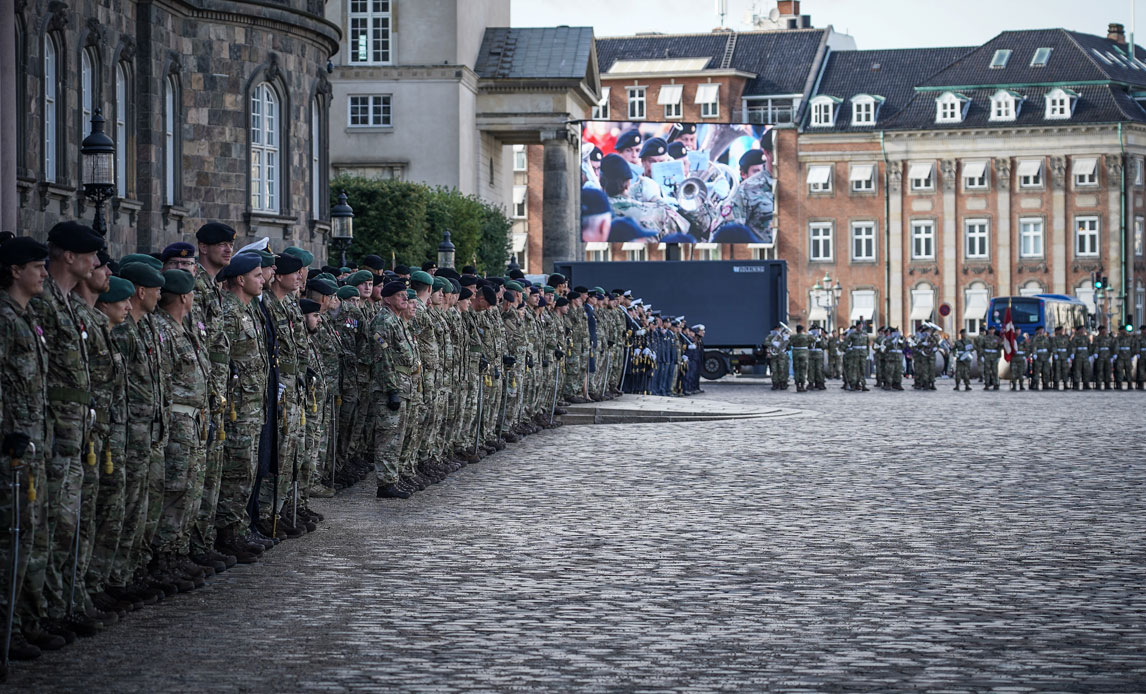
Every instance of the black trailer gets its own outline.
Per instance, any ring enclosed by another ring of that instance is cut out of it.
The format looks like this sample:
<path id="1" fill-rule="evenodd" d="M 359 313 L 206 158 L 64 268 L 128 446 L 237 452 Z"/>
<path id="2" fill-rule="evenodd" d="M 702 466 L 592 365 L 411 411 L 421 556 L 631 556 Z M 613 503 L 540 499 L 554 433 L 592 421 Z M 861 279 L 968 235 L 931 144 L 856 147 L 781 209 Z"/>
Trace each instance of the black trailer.
<path id="1" fill-rule="evenodd" d="M 754 362 L 761 354 L 760 348 L 769 331 L 778 323 L 787 321 L 787 270 L 785 261 L 735 261 L 557 262 L 554 270 L 570 279 L 571 286 L 601 287 L 607 291 L 617 288 L 632 289 L 634 294 L 670 316 L 684 315 L 689 324 L 703 323 L 706 327 L 704 361 L 701 374 L 713 380 Z"/>

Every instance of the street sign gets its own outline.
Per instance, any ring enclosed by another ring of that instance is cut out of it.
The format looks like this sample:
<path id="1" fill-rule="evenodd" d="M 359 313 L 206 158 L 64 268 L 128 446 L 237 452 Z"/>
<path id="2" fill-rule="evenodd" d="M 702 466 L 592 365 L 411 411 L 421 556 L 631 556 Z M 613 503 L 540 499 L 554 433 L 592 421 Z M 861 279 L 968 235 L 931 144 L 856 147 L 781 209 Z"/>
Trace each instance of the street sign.
<path id="1" fill-rule="evenodd" d="M 951 312 L 951 306 L 947 303 L 942 303 L 938 309 L 940 316 L 947 317 Z"/>

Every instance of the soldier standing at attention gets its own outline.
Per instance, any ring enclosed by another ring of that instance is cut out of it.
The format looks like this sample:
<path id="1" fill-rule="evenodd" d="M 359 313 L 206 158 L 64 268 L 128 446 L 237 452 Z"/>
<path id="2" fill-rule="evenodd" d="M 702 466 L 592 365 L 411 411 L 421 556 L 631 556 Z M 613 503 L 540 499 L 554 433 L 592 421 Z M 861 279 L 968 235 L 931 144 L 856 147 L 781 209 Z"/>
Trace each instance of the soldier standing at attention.
<path id="1" fill-rule="evenodd" d="M 1136 349 L 1136 343 L 1135 336 L 1127 330 L 1125 325 L 1119 327 L 1119 334 L 1115 341 L 1114 387 L 1120 391 L 1124 381 L 1129 391 L 1134 376 L 1133 369 L 1133 360 Z"/>
<path id="2" fill-rule="evenodd" d="M 1089 369 L 1092 350 L 1090 338 L 1085 328 L 1080 325 L 1075 327 L 1075 331 L 1070 341 L 1071 359 L 1071 385 L 1074 390 L 1090 390 L 1090 376 Z M 1142 367 L 1141 360 L 1138 366 Z"/>
<path id="3" fill-rule="evenodd" d="M 790 343 L 792 353 L 794 377 L 797 392 L 806 392 L 805 385 L 807 381 L 808 372 L 809 350 L 813 340 L 806 332 L 803 324 L 798 324 L 796 328 L 796 334 L 791 338 Z"/>
<path id="4" fill-rule="evenodd" d="M 960 382 L 964 384 L 966 390 L 970 391 L 970 370 L 971 364 L 974 359 L 974 343 L 968 338 L 966 329 L 961 329 L 953 347 L 953 356 L 955 360 L 954 390 L 960 390 Z"/>
<path id="5" fill-rule="evenodd" d="M 1066 335 L 1062 325 L 1054 327 L 1054 335 L 1052 339 L 1053 356 L 1052 373 L 1052 389 L 1058 390 L 1060 382 L 1064 391 L 1067 389 L 1067 382 L 1069 373 L 1070 351 L 1070 337 Z"/>
<path id="6" fill-rule="evenodd" d="M 788 340 L 784 331 L 777 324 L 767 338 L 767 347 L 770 358 L 770 365 L 773 390 L 779 390 L 786 389 L 788 385 L 788 358 L 787 354 Z"/>
<path id="7" fill-rule="evenodd" d="M 1039 390 L 1040 382 L 1042 390 L 1048 390 L 1052 379 L 1051 368 L 1051 359 L 1053 348 L 1052 342 L 1046 333 L 1045 328 L 1039 327 L 1030 342 L 1030 348 L 1034 360 L 1033 371 L 1030 381 L 1030 390 Z"/>
<path id="8" fill-rule="evenodd" d="M 809 373 L 808 377 L 809 381 L 808 389 L 825 390 L 824 373 L 825 366 L 824 361 L 824 349 L 826 341 L 822 331 L 819 327 L 813 327 L 810 331 L 812 341 L 808 351 Z"/>
<path id="9" fill-rule="evenodd" d="M 990 328 L 988 332 L 981 338 L 983 366 L 984 390 L 999 390 L 998 363 L 1002 341 L 998 334 L 997 328 Z"/>
<path id="10" fill-rule="evenodd" d="M 831 332 L 831 334 L 827 341 L 827 377 L 833 379 L 840 378 L 841 374 L 841 360 L 842 356 L 841 341 L 838 328 Z"/>
<path id="11" fill-rule="evenodd" d="M 889 327 L 885 342 L 887 357 L 887 379 L 884 384 L 884 389 L 902 391 L 902 384 L 904 368 L 903 352 L 905 343 L 903 336 L 896 327 Z"/>
<path id="12" fill-rule="evenodd" d="M 853 329 L 846 338 L 844 345 L 846 350 L 845 363 L 845 378 L 850 390 L 869 391 L 864 374 L 864 369 L 869 351 L 869 339 L 862 322 L 857 322 Z"/>
<path id="13" fill-rule="evenodd" d="M 416 393 L 420 362 L 416 343 L 404 317 L 408 307 L 406 289 L 404 282 L 393 281 L 384 285 L 381 291 L 383 306 L 370 324 L 370 346 L 372 357 L 372 396 L 385 404 L 377 410 L 373 433 L 375 438 L 374 462 L 378 483 L 377 496 L 381 498 L 409 498 L 413 489 L 402 481 L 401 457 L 406 429 L 410 415 L 409 403 Z"/>
<path id="14" fill-rule="evenodd" d="M 1015 352 L 1012 356 L 1009 370 L 1010 390 L 1024 390 L 1023 379 L 1026 374 L 1027 359 L 1030 355 L 1032 346 L 1031 342 L 1024 332 L 1016 342 Z M 1034 389 L 1032 380 L 1032 390 Z"/>
<path id="15" fill-rule="evenodd" d="M 1094 356 L 1093 375 L 1095 390 L 1104 388 L 1109 391 L 1112 377 L 1112 362 L 1115 350 L 1115 339 L 1108 334 L 1106 326 L 1100 326 L 1097 334 L 1094 338 L 1092 352 Z"/>

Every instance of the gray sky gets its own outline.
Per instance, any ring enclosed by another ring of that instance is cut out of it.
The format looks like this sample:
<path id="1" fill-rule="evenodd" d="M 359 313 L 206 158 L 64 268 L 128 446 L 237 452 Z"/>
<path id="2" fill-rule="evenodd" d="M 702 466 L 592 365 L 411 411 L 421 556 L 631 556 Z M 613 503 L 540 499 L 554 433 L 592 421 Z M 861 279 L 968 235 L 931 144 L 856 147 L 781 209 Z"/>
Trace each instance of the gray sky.
<path id="1" fill-rule="evenodd" d="M 853 35 L 859 49 L 972 45 L 981 44 L 1003 30 L 1060 27 L 1104 36 L 1109 22 L 1122 22 L 1130 29 L 1132 0 L 803 0 L 800 12 L 811 15 L 814 27 L 833 25 L 837 31 Z M 687 33 L 706 32 L 719 25 L 713 0 L 512 0 L 512 25 L 521 27 L 567 25 L 593 27 L 597 36 L 631 35 L 638 32 Z M 776 5 L 774 0 L 728 0 L 729 12 L 725 25 L 739 29 L 748 29 L 746 17 L 754 5 L 765 15 Z M 1146 44 L 1146 0 L 1136 0 L 1141 21 L 1138 45 Z"/>

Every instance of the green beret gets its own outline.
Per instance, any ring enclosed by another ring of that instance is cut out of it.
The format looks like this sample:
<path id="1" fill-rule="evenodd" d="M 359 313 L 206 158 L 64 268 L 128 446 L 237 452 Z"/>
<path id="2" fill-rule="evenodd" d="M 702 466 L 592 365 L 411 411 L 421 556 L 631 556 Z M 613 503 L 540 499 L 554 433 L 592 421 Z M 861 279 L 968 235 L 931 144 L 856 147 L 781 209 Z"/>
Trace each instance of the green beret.
<path id="1" fill-rule="evenodd" d="M 347 284 L 355 287 L 369 281 L 373 281 L 374 276 L 369 270 L 359 270 L 350 275 L 346 280 Z"/>
<path id="2" fill-rule="evenodd" d="M 120 261 L 120 265 L 124 266 L 131 263 L 142 263 L 158 271 L 162 271 L 163 263 L 158 259 L 150 255 L 139 253 L 134 253 L 123 257 Z"/>
<path id="3" fill-rule="evenodd" d="M 318 292 L 320 295 L 328 296 L 336 294 L 338 287 L 336 283 L 323 279 L 315 278 L 306 283 L 307 290 Z"/>
<path id="4" fill-rule="evenodd" d="M 545 293 L 553 293 L 555 292 L 555 288 L 551 286 L 547 285 L 542 288 Z"/>
<path id="5" fill-rule="evenodd" d="M 98 297 L 98 301 L 104 303 L 114 303 L 122 301 L 133 296 L 135 292 L 135 287 L 133 283 L 126 279 L 119 277 L 113 276 L 109 278 L 110 285 L 108 291 L 104 292 Z"/>
<path id="6" fill-rule="evenodd" d="M 274 254 L 264 250 L 251 251 L 260 257 L 260 266 L 263 268 L 274 267 L 276 263 L 276 258 Z"/>
<path id="7" fill-rule="evenodd" d="M 504 283 L 505 289 L 519 292 L 523 291 L 522 285 L 516 281 L 511 280 Z"/>
<path id="8" fill-rule="evenodd" d="M 335 284 L 337 288 L 338 282 L 337 278 L 333 275 L 329 273 L 321 273 L 312 278 L 318 280 L 324 280 L 334 284 Z"/>
<path id="9" fill-rule="evenodd" d="M 416 299 L 417 297 L 417 293 L 416 291 L 412 289 L 408 289 L 407 291 L 407 295 L 408 299 Z"/>
<path id="10" fill-rule="evenodd" d="M 349 299 L 361 296 L 356 286 L 341 286 L 337 291 L 337 296 L 341 299 Z"/>
<path id="11" fill-rule="evenodd" d="M 302 261 L 302 267 L 308 267 L 314 262 L 314 255 L 310 252 L 298 247 L 292 246 L 285 248 L 282 252 L 282 254 L 295 256 Z"/>
<path id="12" fill-rule="evenodd" d="M 432 284 L 432 291 L 444 291 L 449 284 L 444 278 L 438 277 L 434 277 Z"/>
<path id="13" fill-rule="evenodd" d="M 605 294 L 605 293 L 604 289 L 598 286 L 592 288 L 592 291 L 597 293 L 600 294 Z"/>
<path id="14" fill-rule="evenodd" d="M 147 264 L 140 262 L 131 262 L 120 267 L 119 276 L 131 282 L 135 285 L 150 288 L 162 288 L 165 283 L 164 275 L 157 269 Z"/>
<path id="15" fill-rule="evenodd" d="M 193 293 L 195 282 L 194 278 L 187 270 L 177 269 L 171 269 L 163 272 L 162 274 L 165 281 L 163 288 L 164 293 L 183 294 Z"/>
<path id="16" fill-rule="evenodd" d="M 339 274 L 348 274 L 352 272 L 352 269 L 348 267 L 343 266 L 338 269 Z"/>
<path id="17" fill-rule="evenodd" d="M 434 278 L 429 273 L 419 270 L 411 273 L 409 280 L 412 283 L 418 283 L 429 287 L 433 287 Z"/>

